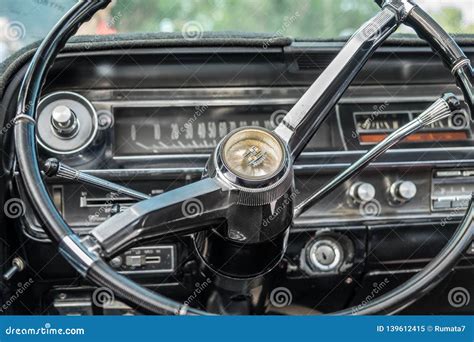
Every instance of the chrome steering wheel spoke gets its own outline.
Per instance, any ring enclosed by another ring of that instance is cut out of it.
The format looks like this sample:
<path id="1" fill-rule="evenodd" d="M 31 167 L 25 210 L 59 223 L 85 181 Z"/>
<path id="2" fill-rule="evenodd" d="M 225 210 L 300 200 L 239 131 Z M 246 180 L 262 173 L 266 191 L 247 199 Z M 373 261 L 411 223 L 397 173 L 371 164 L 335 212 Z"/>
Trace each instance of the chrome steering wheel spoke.
<path id="1" fill-rule="evenodd" d="M 380 12 L 362 26 L 349 40 L 335 58 L 291 109 L 275 129 L 275 133 L 281 137 L 289 146 L 294 161 L 297 158 L 332 110 L 342 95 L 374 52 L 402 23 L 402 19 L 398 12 L 387 6 Z"/>
<path id="2" fill-rule="evenodd" d="M 115 215 L 93 229 L 89 234 L 100 246 L 101 251 L 105 257 L 110 257 L 120 252 L 131 245 L 140 241 L 155 238 L 160 238 L 191 234 L 224 223 L 227 210 L 236 201 L 231 189 L 214 178 L 206 178 L 196 182 L 137 203 L 121 213 Z"/>

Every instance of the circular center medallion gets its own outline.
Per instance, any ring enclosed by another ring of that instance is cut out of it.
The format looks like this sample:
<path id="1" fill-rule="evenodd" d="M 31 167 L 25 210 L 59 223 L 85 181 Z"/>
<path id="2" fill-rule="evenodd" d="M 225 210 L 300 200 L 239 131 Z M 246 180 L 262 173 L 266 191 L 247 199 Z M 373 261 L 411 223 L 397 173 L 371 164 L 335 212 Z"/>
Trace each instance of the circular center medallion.
<path id="1" fill-rule="evenodd" d="M 285 153 L 282 145 L 279 140 L 270 133 L 262 129 L 254 128 L 246 128 L 235 133 L 227 139 L 224 144 L 222 153 L 224 162 L 231 172 L 238 176 L 247 180 L 259 180 L 271 178 L 281 169 L 283 162 Z"/>

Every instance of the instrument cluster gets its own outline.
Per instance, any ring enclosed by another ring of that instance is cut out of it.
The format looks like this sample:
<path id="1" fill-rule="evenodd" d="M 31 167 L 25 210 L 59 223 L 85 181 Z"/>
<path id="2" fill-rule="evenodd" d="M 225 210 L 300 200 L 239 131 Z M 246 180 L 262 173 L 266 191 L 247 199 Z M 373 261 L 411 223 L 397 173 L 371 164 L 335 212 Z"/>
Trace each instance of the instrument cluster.
<path id="1" fill-rule="evenodd" d="M 70 92 L 58 92 L 47 95 L 41 100 L 38 133 L 43 158 L 55 157 L 72 166 L 97 176 L 121 183 L 152 196 L 200 178 L 209 154 L 219 141 L 231 131 L 244 126 L 256 126 L 274 129 L 297 100 L 303 89 L 293 88 L 240 88 L 232 89 L 130 91 L 125 97 L 120 93 L 104 93 L 100 91 Z M 442 212 L 454 208 L 464 208 L 466 193 L 472 188 L 466 185 L 471 176 L 445 179 L 442 164 L 422 163 L 422 157 L 430 153 L 446 162 L 443 158 L 457 156 L 454 151 L 468 149 L 473 145 L 471 124 L 466 110 L 462 110 L 451 119 L 423 130 L 395 148 L 400 153 L 387 159 L 394 160 L 410 156 L 414 161 L 404 173 L 390 164 L 376 167 L 351 180 L 302 216 L 295 224 L 310 225 L 317 219 L 320 224 L 372 221 L 443 216 Z M 343 99 L 313 138 L 295 165 L 296 185 L 298 192 L 297 202 L 306 198 L 328 182 L 375 143 L 414 118 L 429 105 L 428 101 L 405 100 L 401 99 L 390 103 L 383 99 Z M 56 205 L 70 225 L 78 229 L 89 229 L 104 221 L 115 212 L 124 210 L 135 202 L 129 198 L 54 178 L 49 181 L 49 189 Z M 31 235 L 43 235 L 39 226 L 33 223 Z"/>

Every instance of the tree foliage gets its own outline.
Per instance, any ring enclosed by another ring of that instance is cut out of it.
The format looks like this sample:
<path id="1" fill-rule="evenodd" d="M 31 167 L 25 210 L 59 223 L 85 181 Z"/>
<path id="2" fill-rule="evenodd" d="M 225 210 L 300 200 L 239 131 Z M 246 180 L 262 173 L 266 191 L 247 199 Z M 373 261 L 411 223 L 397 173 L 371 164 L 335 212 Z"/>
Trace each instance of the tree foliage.
<path id="1" fill-rule="evenodd" d="M 330 38 L 350 35 L 362 24 L 377 12 L 378 8 L 372 0 L 179 0 L 121 0 L 116 3 L 111 15 L 121 18 L 115 24 L 119 31 L 132 32 L 181 31 L 185 23 L 193 22 L 201 29 L 205 31 L 228 31 L 261 32 L 301 38 Z M 466 24 L 463 19 L 466 14 L 454 6 L 443 9 L 433 14 L 449 32 L 462 33 L 474 33 L 474 25 Z"/>

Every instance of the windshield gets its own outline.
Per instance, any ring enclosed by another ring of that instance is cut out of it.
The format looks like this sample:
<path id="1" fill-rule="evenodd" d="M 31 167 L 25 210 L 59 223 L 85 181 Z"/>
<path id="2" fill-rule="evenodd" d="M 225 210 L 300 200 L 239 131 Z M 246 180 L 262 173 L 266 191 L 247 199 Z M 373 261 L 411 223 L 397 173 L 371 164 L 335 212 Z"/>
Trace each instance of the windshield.
<path id="1" fill-rule="evenodd" d="M 350 35 L 362 24 L 377 12 L 378 8 L 372 0 L 181 0 L 121 0 L 114 2 L 106 9 L 96 14 L 92 20 L 81 27 L 78 34 L 106 34 L 140 32 L 177 32 L 185 37 L 197 38 L 205 31 L 221 32 L 236 31 L 287 36 L 297 38 L 322 39 L 342 38 Z M 0 62 L 26 44 L 43 38 L 64 13 L 77 1 L 74 0 L 2 0 L 2 7 L 0 11 Z M 446 30 L 452 33 L 461 33 L 474 34 L 474 6 L 472 0 L 418 0 L 417 3 L 432 14 Z M 402 27 L 399 32 L 407 33 L 411 32 L 408 28 Z"/>

